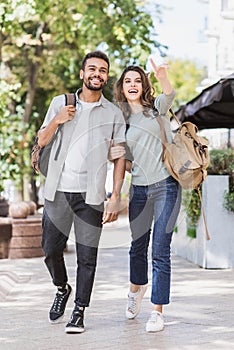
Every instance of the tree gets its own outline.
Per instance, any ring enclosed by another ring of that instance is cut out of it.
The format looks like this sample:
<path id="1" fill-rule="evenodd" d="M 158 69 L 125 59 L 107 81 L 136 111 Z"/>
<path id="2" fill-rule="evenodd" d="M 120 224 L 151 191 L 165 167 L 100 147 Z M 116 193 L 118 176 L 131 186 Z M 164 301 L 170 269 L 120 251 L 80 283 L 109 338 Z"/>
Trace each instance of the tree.
<path id="1" fill-rule="evenodd" d="M 31 171 L 29 161 L 29 155 L 30 147 L 27 148 L 28 156 L 21 157 L 25 152 L 25 146 L 32 144 L 32 133 L 40 127 L 50 100 L 56 94 L 75 90 L 79 84 L 79 71 L 83 56 L 89 51 L 99 48 L 104 49 L 109 55 L 114 67 L 118 64 L 123 66 L 131 62 L 140 64 L 145 61 L 153 45 L 160 48 L 160 44 L 152 38 L 153 24 L 151 16 L 143 9 L 144 1 L 130 0 L 79 0 L 75 1 L 69 0 L 3 0 L 0 5 L 0 58 L 1 62 L 0 71 L 1 75 L 11 91 L 11 84 L 17 85 L 17 99 L 13 98 L 5 103 L 5 108 L 9 111 L 8 122 L 17 114 L 18 129 L 15 123 L 15 129 L 21 131 L 22 139 L 19 144 L 16 131 L 11 133 L 13 145 L 10 141 L 7 145 L 0 140 L 0 146 L 5 148 L 5 152 L 0 161 L 1 168 L 7 173 L 10 165 L 16 157 L 16 150 L 21 156 L 16 173 L 17 172 L 23 176 Z M 6 120 L 2 113 L 1 122 L 6 126 Z M 4 132 L 9 132 L 9 128 L 3 128 Z M 12 167 L 11 178 L 14 172 Z M 4 138 L 7 140 L 7 133 Z"/>
<path id="2" fill-rule="evenodd" d="M 23 178 L 28 172 L 29 165 L 28 152 L 30 132 L 25 132 L 29 127 L 29 125 L 23 121 L 23 110 L 20 105 L 16 106 L 13 112 L 11 108 L 12 102 L 20 99 L 17 93 L 20 86 L 19 84 L 7 84 L 4 80 L 0 84 L 0 128 L 1 132 L 0 141 L 0 164 L 1 168 L 0 189 L 0 195 L 4 189 L 4 180 L 10 179 L 14 180 L 19 187 L 23 190 Z M 7 104 L 8 108 L 5 108 Z"/>

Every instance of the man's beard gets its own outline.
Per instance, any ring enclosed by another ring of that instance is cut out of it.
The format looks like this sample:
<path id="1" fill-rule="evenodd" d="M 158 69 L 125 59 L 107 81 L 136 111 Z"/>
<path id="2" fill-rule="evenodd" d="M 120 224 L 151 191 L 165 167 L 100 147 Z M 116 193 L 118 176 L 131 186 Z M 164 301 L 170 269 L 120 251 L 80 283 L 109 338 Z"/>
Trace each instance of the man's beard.
<path id="1" fill-rule="evenodd" d="M 87 89 L 94 91 L 98 91 L 103 90 L 104 86 L 104 84 L 99 86 L 100 87 L 93 86 L 90 80 L 87 81 L 89 82 L 84 81 L 84 85 L 85 85 Z M 103 80 L 100 82 L 104 82 Z"/>

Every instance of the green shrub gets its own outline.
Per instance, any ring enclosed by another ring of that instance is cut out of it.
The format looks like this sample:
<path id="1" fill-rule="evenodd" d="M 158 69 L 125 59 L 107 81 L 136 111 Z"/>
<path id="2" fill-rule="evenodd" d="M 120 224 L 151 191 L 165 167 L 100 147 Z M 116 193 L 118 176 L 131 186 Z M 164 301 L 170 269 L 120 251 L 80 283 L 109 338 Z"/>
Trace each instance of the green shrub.
<path id="1" fill-rule="evenodd" d="M 234 212 L 234 185 L 233 181 L 234 169 L 234 152 L 233 150 L 229 148 L 230 149 L 215 149 L 210 151 L 210 164 L 207 170 L 209 175 L 229 175 L 229 191 L 225 191 L 224 196 L 224 200 L 223 205 L 226 210 Z"/>
<path id="2" fill-rule="evenodd" d="M 224 200 L 223 205 L 225 209 L 229 211 L 234 212 L 234 192 L 225 191 L 224 194 Z"/>
<path id="3" fill-rule="evenodd" d="M 191 225 L 187 223 L 187 235 L 191 238 L 196 238 L 196 225 Z"/>
<path id="4" fill-rule="evenodd" d="M 208 174 L 211 175 L 231 175 L 234 170 L 234 152 L 233 150 L 229 148 L 230 149 L 215 149 L 210 151 L 210 164 L 207 170 Z"/>
<path id="5" fill-rule="evenodd" d="M 230 211 L 234 212 L 234 151 L 231 149 L 215 149 L 210 151 L 210 164 L 207 170 L 209 175 L 229 175 L 229 191 L 224 192 L 224 208 Z M 185 209 L 187 216 L 187 234 L 189 237 L 196 238 L 196 226 L 201 213 L 201 204 L 199 196 L 196 190 L 183 190 L 182 203 Z"/>
<path id="6" fill-rule="evenodd" d="M 197 191 L 195 190 L 183 190 L 182 197 L 182 203 L 185 209 L 187 215 L 186 219 L 187 229 L 187 235 L 192 238 L 196 238 L 196 229 L 197 223 L 201 213 L 201 205 L 200 198 Z"/>
<path id="7" fill-rule="evenodd" d="M 183 191 L 182 202 L 182 203 L 185 208 L 188 219 L 189 217 L 189 222 L 192 226 L 196 225 L 200 216 L 201 212 L 201 204 L 199 196 L 196 190 L 185 190 L 187 191 Z"/>

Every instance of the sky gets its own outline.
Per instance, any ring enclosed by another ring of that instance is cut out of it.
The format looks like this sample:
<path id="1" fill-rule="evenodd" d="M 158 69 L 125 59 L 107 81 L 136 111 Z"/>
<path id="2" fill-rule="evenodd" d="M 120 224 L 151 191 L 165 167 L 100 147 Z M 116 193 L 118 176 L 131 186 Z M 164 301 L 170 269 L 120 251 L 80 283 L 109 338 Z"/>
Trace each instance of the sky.
<path id="1" fill-rule="evenodd" d="M 150 7 L 155 2 L 167 7 L 162 10 L 162 24 L 156 18 L 154 21 L 156 33 L 158 33 L 157 40 L 161 43 L 169 46 L 168 52 L 168 56 L 175 58 L 190 59 L 201 65 L 206 65 L 208 61 L 208 43 L 203 40 L 207 38 L 202 34 L 202 30 L 205 26 L 206 20 L 208 16 L 208 4 L 198 0 L 148 0 L 151 4 Z M 158 54 L 155 54 L 155 58 L 159 61 L 162 60 Z"/>

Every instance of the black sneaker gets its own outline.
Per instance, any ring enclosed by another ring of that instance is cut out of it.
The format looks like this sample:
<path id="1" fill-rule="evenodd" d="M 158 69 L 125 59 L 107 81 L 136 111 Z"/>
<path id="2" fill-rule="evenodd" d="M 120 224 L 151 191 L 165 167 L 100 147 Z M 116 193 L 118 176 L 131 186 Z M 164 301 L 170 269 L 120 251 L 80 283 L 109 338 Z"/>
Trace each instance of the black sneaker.
<path id="1" fill-rule="evenodd" d="M 68 333 L 81 333 L 85 331 L 83 320 L 84 320 L 84 309 L 86 308 L 82 307 L 76 306 L 73 311 L 70 321 L 67 324 L 65 328 L 65 332 Z"/>
<path id="2" fill-rule="evenodd" d="M 64 314 L 65 308 L 68 300 L 71 293 L 72 288 L 71 287 L 68 283 L 64 289 L 59 289 L 59 287 L 54 300 L 54 301 L 49 313 L 49 321 L 52 323 L 57 323 L 61 322 L 62 318 Z"/>

